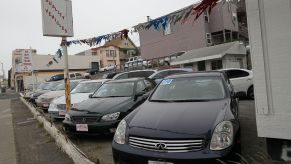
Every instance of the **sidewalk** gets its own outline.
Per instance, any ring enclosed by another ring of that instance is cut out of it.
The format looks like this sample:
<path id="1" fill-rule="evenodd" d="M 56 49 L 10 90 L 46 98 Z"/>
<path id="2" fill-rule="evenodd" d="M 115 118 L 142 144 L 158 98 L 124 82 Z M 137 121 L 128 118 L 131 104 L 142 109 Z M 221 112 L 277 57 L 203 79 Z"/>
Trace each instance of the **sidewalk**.
<path id="1" fill-rule="evenodd" d="M 0 164 L 15 164 L 17 163 L 16 156 L 15 144 L 13 128 L 11 111 L 10 104 L 10 100 L 8 99 L 4 100 L 0 100 Z"/>

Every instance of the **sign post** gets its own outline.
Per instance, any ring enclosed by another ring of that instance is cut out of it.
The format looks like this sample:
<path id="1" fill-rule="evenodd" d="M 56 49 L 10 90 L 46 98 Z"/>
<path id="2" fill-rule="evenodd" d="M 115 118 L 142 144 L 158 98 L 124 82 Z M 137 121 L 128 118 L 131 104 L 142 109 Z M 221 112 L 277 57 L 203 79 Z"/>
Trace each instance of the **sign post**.
<path id="1" fill-rule="evenodd" d="M 62 45 L 64 56 L 64 66 L 65 64 L 64 73 L 64 77 L 65 87 L 66 103 L 66 112 L 69 112 L 70 108 L 71 101 L 70 100 L 70 86 L 69 75 L 68 66 L 69 68 L 68 63 L 68 55 L 66 41 L 67 43 L 66 37 L 62 37 Z"/>
<path id="2" fill-rule="evenodd" d="M 62 44 L 65 65 L 64 66 L 64 81 L 65 85 L 66 107 L 66 112 L 69 112 L 71 104 L 70 101 L 70 89 L 69 72 L 68 57 L 67 46 L 66 41 L 67 43 L 67 37 L 72 37 L 73 35 L 73 25 L 72 8 L 72 4 L 71 0 L 41 0 L 42 8 L 43 35 L 46 36 L 62 37 Z"/>

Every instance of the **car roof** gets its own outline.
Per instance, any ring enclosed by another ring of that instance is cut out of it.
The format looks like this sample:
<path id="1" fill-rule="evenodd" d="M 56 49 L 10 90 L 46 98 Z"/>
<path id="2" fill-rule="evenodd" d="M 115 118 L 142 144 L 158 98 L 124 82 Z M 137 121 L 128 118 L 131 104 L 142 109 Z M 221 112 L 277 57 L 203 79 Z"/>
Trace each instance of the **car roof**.
<path id="1" fill-rule="evenodd" d="M 181 78 L 196 77 L 200 76 L 205 77 L 219 77 L 223 76 L 223 72 L 217 71 L 209 71 L 207 72 L 202 72 L 188 73 L 176 74 L 168 76 L 166 77 L 169 78 Z"/>
<path id="2" fill-rule="evenodd" d="M 122 72 L 115 75 L 112 79 L 114 79 L 120 76 L 120 75 L 127 74 L 133 72 L 143 72 L 150 71 L 157 72 L 157 70 L 150 69 L 147 69 L 143 70 L 135 70 L 126 72 Z"/>
<path id="3" fill-rule="evenodd" d="M 89 83 L 98 82 L 102 82 L 102 83 L 110 80 L 107 79 L 99 79 L 97 80 L 93 80 L 83 81 L 79 83 Z"/>
<path id="4" fill-rule="evenodd" d="M 113 80 L 106 82 L 108 83 L 112 83 L 125 82 L 134 82 L 139 80 L 143 80 L 146 79 L 142 77 L 138 77 L 136 78 L 130 78 L 117 80 Z"/>

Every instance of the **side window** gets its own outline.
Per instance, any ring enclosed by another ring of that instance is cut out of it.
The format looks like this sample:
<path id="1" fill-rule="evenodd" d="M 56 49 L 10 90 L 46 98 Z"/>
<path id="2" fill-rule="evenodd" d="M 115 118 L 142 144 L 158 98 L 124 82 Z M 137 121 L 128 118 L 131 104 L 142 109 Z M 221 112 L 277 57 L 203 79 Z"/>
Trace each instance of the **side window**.
<path id="1" fill-rule="evenodd" d="M 81 77 L 83 75 L 79 73 L 76 73 L 77 78 L 78 77 Z"/>
<path id="2" fill-rule="evenodd" d="M 70 78 L 75 78 L 75 75 L 74 74 L 70 74 Z"/>
<path id="3" fill-rule="evenodd" d="M 230 70 L 226 72 L 227 76 L 231 79 L 244 77 L 249 76 L 249 73 L 245 71 L 241 70 Z"/>
<path id="4" fill-rule="evenodd" d="M 143 82 L 144 81 L 139 81 L 137 82 L 136 93 L 138 93 L 142 92 L 146 90 L 146 88 Z"/>
<path id="5" fill-rule="evenodd" d="M 123 74 L 117 77 L 116 79 L 124 79 L 128 78 L 128 73 L 124 73 L 126 74 Z"/>
<path id="6" fill-rule="evenodd" d="M 71 91 L 75 88 L 77 84 L 73 82 L 72 83 L 71 81 L 70 86 Z"/>
<path id="7" fill-rule="evenodd" d="M 153 83 L 146 79 L 145 78 L 144 82 L 148 91 L 152 90 L 155 86 Z"/>

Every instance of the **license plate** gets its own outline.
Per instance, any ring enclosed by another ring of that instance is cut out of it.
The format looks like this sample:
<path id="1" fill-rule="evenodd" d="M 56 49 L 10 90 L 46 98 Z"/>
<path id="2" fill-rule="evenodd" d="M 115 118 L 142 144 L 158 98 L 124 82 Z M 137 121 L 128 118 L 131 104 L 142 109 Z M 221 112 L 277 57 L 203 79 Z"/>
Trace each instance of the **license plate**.
<path id="1" fill-rule="evenodd" d="M 61 110 L 60 112 L 59 110 L 59 116 L 65 116 L 66 112 L 66 111 Z"/>
<path id="2" fill-rule="evenodd" d="M 148 164 L 175 164 L 170 162 L 156 161 L 148 161 Z"/>
<path id="3" fill-rule="evenodd" d="M 43 107 L 49 107 L 49 104 L 43 104 Z"/>
<path id="4" fill-rule="evenodd" d="M 86 124 L 76 124 L 76 131 L 84 132 L 88 132 L 88 125 Z"/>

